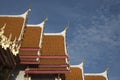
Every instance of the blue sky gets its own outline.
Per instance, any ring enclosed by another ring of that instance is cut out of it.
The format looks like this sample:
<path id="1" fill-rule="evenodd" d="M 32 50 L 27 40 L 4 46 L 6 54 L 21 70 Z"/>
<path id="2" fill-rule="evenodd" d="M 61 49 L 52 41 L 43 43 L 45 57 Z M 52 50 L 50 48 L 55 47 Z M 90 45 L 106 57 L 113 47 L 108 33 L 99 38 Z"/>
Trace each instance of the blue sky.
<path id="1" fill-rule="evenodd" d="M 85 65 L 84 65 L 86 73 L 93 72 L 93 73 L 98 72 L 103 72 L 108 67 L 109 67 L 108 74 L 109 80 L 120 80 L 120 69 L 119 71 L 120 65 L 120 30 L 120 0 L 0 0 L 0 15 L 4 14 L 20 14 L 24 13 L 29 7 L 33 8 L 29 15 L 28 22 L 28 24 L 36 24 L 40 23 L 44 20 L 47 15 L 48 17 L 48 21 L 46 25 L 45 32 L 60 32 L 64 29 L 68 22 L 70 22 L 70 27 L 67 33 L 67 39 L 68 51 L 70 56 L 71 64 L 78 64 L 82 62 L 84 58 L 85 60 Z"/>

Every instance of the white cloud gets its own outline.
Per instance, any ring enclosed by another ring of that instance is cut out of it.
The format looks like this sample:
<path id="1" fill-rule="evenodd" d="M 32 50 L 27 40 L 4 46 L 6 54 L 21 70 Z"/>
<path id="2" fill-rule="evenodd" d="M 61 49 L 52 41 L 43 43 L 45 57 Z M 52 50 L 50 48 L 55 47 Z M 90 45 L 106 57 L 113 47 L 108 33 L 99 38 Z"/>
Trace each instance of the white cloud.
<path id="1" fill-rule="evenodd" d="M 73 64 L 77 64 L 84 59 L 82 58 L 86 58 L 85 68 L 87 72 L 92 71 L 94 72 L 95 70 L 99 72 L 99 71 L 103 71 L 108 65 L 111 68 L 110 73 L 110 77 L 112 77 L 112 73 L 113 74 L 119 73 L 118 68 L 115 67 L 118 66 L 120 67 L 120 64 L 118 64 L 117 65 L 116 60 L 120 60 L 119 58 L 120 46 L 120 31 L 119 33 L 120 27 L 120 15 L 115 16 L 113 15 L 110 17 L 108 17 L 104 15 L 100 15 L 98 16 L 93 16 L 90 18 L 91 24 L 92 25 L 86 26 L 81 24 L 83 23 L 79 23 L 75 29 L 71 29 L 73 30 L 69 32 L 71 32 L 73 31 L 74 33 L 67 33 L 71 35 L 72 34 L 72 40 L 71 38 L 68 44 L 69 52 L 69 53 L 71 57 L 71 63 Z M 115 80 L 117 80 L 118 79 L 113 79 Z"/>

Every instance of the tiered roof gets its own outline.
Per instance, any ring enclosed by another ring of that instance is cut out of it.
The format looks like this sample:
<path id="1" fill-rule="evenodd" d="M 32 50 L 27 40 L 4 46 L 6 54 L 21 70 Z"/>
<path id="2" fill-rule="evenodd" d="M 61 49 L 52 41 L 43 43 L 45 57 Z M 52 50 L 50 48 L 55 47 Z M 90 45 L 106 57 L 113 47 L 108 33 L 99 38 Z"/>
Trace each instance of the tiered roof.
<path id="1" fill-rule="evenodd" d="M 23 41 L 21 45 L 20 51 L 19 55 L 20 55 L 21 64 L 39 64 L 39 58 L 41 45 L 43 32 L 45 22 L 44 20 L 41 24 L 35 25 L 27 25 L 26 28 Z"/>
<path id="2" fill-rule="evenodd" d="M 41 48 L 40 55 L 36 58 L 39 60 L 39 64 L 38 62 L 39 66 L 36 68 L 30 68 L 26 70 L 26 73 L 31 74 L 39 74 L 37 73 L 41 74 L 44 73 L 48 74 L 47 73 L 49 74 L 54 73 L 52 74 L 59 73 L 64 73 L 69 72 L 69 67 L 68 56 L 67 54 L 69 53 L 66 53 L 66 47 L 65 47 L 66 45 L 65 40 L 66 42 L 65 37 L 65 31 L 61 32 L 63 33 L 52 34 L 54 33 L 50 34 L 51 33 L 45 33 L 43 36 L 42 46 Z M 31 63 L 35 61 L 35 59 L 31 58 L 28 59 L 31 60 Z M 25 58 L 24 60 L 26 60 Z"/>
<path id="3" fill-rule="evenodd" d="M 15 52 L 16 53 L 15 54 L 19 52 L 19 54 L 20 62 L 21 66 L 27 65 L 29 67 L 26 67 L 25 71 L 25 75 L 34 74 L 46 74 L 48 75 L 53 74 L 55 78 L 57 73 L 58 75 L 58 77 L 54 79 L 57 80 L 62 80 L 58 78 L 63 78 L 66 80 L 108 80 L 107 73 L 107 71 L 103 72 L 105 73 L 89 74 L 85 74 L 84 71 L 83 66 L 83 62 L 79 65 L 73 65 L 71 66 L 69 61 L 69 57 L 67 49 L 66 40 L 66 32 L 68 27 L 60 33 L 44 33 L 44 27 L 47 20 L 46 18 L 41 24 L 35 25 L 27 25 L 27 18 L 29 10 L 27 10 L 24 14 L 20 15 L 4 15 L 0 16 L 0 28 L 5 30 L 4 34 L 6 38 L 8 41 L 9 43 L 11 40 L 11 45 L 14 46 L 16 46 L 19 42 L 20 47 L 20 51 L 14 52 L 16 51 L 16 49 L 12 49 L 11 46 L 7 46 L 7 49 L 3 47 L 3 43 L 1 40 L 0 47 L 0 64 L 4 63 L 4 56 L 7 56 L 9 63 L 15 62 L 16 61 L 11 59 L 13 59 L 13 55 L 10 55 Z M 0 32 L 0 38 L 2 33 L 2 31 L 1 30 Z M 11 34 L 12 34 L 12 36 L 8 36 Z M 15 39 L 15 36 L 17 40 L 13 40 Z M 4 28 L 3 25 L 5 26 L 5 29 Z M 64 77 L 61 77 L 62 76 Z"/>

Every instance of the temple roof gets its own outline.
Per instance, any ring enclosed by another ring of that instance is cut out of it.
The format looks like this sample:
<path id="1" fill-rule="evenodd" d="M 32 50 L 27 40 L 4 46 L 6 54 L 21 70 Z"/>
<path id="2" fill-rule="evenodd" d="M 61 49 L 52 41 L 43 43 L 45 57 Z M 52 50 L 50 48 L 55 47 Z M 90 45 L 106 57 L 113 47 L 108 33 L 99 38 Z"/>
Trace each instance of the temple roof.
<path id="1" fill-rule="evenodd" d="M 26 25 L 27 21 L 28 13 L 30 10 L 29 8 L 24 14 L 18 15 L 0 15 L 0 22 L 1 34 L 8 38 L 8 42 L 11 42 L 10 46 L 4 48 L 3 45 L 3 44 L 6 46 L 5 42 L 1 42 L 0 49 L 1 53 L 0 54 L 0 65 L 4 65 L 7 63 L 9 66 L 14 65 L 16 65 L 16 63 L 14 59 L 14 55 L 11 54 L 12 50 L 15 50 L 18 54 L 19 52 L 20 64 L 26 65 L 28 66 L 25 71 L 25 75 L 28 74 L 65 74 L 65 80 L 108 80 L 107 73 L 107 71 L 106 71 L 102 73 L 94 73 L 96 74 L 90 73 L 84 73 L 83 64 L 84 66 L 83 61 L 81 64 L 77 65 L 70 65 L 66 42 L 66 32 L 69 26 L 66 27 L 63 32 L 57 33 L 44 33 L 44 27 L 47 20 L 47 17 L 42 23 L 35 25 Z M 20 53 L 18 50 L 20 45 Z M 5 29 L 1 27 L 5 26 Z M 20 41 L 20 44 L 16 41 Z M 2 33 L 2 29 L 4 29 L 3 31 Z M 12 34 L 12 38 L 11 36 L 10 34 Z M 7 61 L 6 58 L 8 59 Z M 6 61 L 5 63 L 5 59 Z M 2 34 L 3 33 L 5 34 Z M 17 40 L 16 39 L 17 37 Z"/>
<path id="2" fill-rule="evenodd" d="M 18 15 L 0 15 L 0 28 L 3 27 L 4 24 L 6 24 L 5 28 L 5 32 L 4 33 L 7 38 L 10 34 L 12 34 L 13 37 L 12 38 L 13 41 L 15 37 L 20 40 L 21 40 L 22 36 L 23 35 L 26 22 L 26 20 L 29 10 L 27 10 L 24 14 Z"/>
<path id="3" fill-rule="evenodd" d="M 83 70 L 83 63 L 79 64 L 81 65 L 74 65 L 70 67 L 70 73 L 67 73 L 65 74 L 66 78 L 65 80 L 84 80 L 84 76 L 82 75 L 84 75 Z"/>
<path id="4" fill-rule="evenodd" d="M 41 48 L 42 39 L 43 35 L 44 27 L 47 20 L 47 17 L 42 23 L 35 25 L 29 25 L 25 26 L 27 27 L 25 31 L 24 38 L 22 44 L 21 48 L 22 47 L 31 48 L 29 47 L 33 48 L 37 48 L 37 47 Z"/>

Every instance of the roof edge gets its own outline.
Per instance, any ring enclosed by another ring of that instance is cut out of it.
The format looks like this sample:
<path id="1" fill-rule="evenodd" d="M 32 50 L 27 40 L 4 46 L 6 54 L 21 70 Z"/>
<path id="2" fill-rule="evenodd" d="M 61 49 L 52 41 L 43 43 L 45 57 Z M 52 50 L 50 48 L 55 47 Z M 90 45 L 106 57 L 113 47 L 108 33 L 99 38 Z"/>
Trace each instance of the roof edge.
<path id="1" fill-rule="evenodd" d="M 27 11 L 20 15 L 21 17 L 26 18 L 26 17 L 31 10 L 31 9 L 30 7 Z"/>
<path id="2" fill-rule="evenodd" d="M 24 18 L 24 22 L 23 23 L 21 32 L 19 36 L 18 41 L 20 41 L 20 43 L 23 38 L 24 32 L 25 30 L 24 29 L 26 28 L 26 24 L 28 19 L 28 14 L 31 10 L 30 7 L 25 13 L 20 15 L 20 16 Z"/>
<path id="3" fill-rule="evenodd" d="M 48 20 L 47 16 L 44 21 L 43 21 L 39 24 L 27 24 L 28 27 L 32 27 L 32 26 L 44 28 L 46 24 L 46 23 Z"/>
<path id="4" fill-rule="evenodd" d="M 18 15 L 0 15 L 0 17 L 21 17 L 26 18 L 26 15 L 32 10 L 30 8 L 22 14 Z"/>
<path id="5" fill-rule="evenodd" d="M 58 35 L 56 36 L 60 35 L 66 37 L 66 33 L 69 27 L 70 27 L 69 24 L 70 23 L 68 23 L 64 30 L 60 32 L 54 33 L 43 33 L 46 35 Z"/>
<path id="6" fill-rule="evenodd" d="M 106 69 L 104 72 L 100 73 L 86 73 L 83 75 L 88 76 L 102 76 L 106 78 L 106 80 L 108 80 L 108 71 Z"/>
<path id="7" fill-rule="evenodd" d="M 71 67 L 77 67 L 81 69 L 82 71 L 82 76 L 83 80 L 85 80 L 84 75 L 84 62 L 79 63 L 81 64 L 75 65 L 71 65 Z"/>
<path id="8" fill-rule="evenodd" d="M 84 63 L 82 61 L 80 64 L 76 65 L 71 65 L 71 67 L 77 67 L 81 69 L 83 69 Z"/>
<path id="9" fill-rule="evenodd" d="M 44 31 L 45 26 L 47 21 L 48 21 L 48 17 L 46 17 L 42 23 L 38 24 L 42 29 L 40 37 L 39 45 L 40 49 L 42 47 L 42 43 Z"/>

